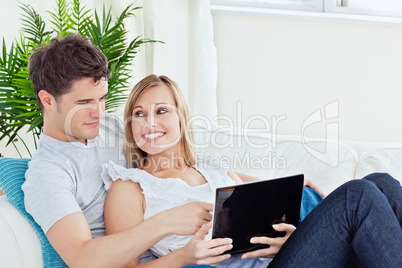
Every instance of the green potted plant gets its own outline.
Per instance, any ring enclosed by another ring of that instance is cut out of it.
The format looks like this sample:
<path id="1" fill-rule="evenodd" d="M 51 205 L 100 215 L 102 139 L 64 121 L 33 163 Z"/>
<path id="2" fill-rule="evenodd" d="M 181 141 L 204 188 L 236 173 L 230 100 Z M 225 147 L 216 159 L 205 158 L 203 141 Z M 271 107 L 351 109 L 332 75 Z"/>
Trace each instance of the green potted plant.
<path id="1" fill-rule="evenodd" d="M 106 56 L 109 62 L 109 68 L 112 72 L 112 76 L 109 81 L 109 93 L 106 102 L 106 111 L 113 111 L 125 102 L 129 79 L 132 75 L 130 68 L 137 53 L 142 45 L 146 43 L 159 42 L 139 36 L 130 41 L 127 37 L 127 31 L 124 25 L 125 18 L 134 17 L 134 12 L 142 7 L 135 7 L 130 3 L 117 18 L 113 19 L 111 13 L 111 6 L 107 9 L 104 5 L 101 17 L 96 10 L 87 8 L 81 5 L 80 0 L 56 0 L 56 7 L 53 12 L 48 11 L 51 17 L 50 22 L 53 28 L 48 30 L 42 18 L 31 5 L 19 4 L 22 11 L 22 27 L 20 31 L 20 37 L 14 41 L 8 50 L 4 38 L 0 58 L 0 141 L 4 139 L 7 141 L 6 146 L 13 145 L 16 149 L 20 156 L 22 156 L 15 143 L 20 140 L 31 157 L 30 150 L 20 135 L 20 131 L 28 125 L 28 132 L 32 133 L 35 147 L 43 124 L 42 112 L 36 105 L 37 101 L 33 91 L 33 86 L 28 76 L 27 63 L 30 55 L 35 47 L 44 43 L 49 43 L 52 37 L 62 37 L 70 33 L 78 33 L 83 36 L 90 37 L 92 41 Z"/>

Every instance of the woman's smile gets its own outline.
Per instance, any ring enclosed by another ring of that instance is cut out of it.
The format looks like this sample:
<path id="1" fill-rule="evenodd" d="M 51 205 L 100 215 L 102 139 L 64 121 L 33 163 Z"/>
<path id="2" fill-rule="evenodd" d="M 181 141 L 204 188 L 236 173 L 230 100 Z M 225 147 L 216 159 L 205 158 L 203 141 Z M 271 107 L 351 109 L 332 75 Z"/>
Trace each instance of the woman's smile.
<path id="1" fill-rule="evenodd" d="M 143 139 L 145 139 L 146 142 L 155 142 L 161 138 L 167 133 L 165 132 L 159 131 L 155 131 L 153 132 L 149 132 L 145 133 L 142 135 Z"/>

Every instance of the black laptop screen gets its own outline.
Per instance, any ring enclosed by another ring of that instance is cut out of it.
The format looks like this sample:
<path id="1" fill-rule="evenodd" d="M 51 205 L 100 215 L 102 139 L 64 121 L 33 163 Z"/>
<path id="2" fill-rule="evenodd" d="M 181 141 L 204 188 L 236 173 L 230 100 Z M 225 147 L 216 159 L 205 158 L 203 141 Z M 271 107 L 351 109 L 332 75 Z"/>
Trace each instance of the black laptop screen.
<path id="1" fill-rule="evenodd" d="M 299 221 L 299 217 L 302 194 L 303 182 L 304 175 L 297 175 L 283 178 L 270 180 L 263 180 L 245 184 L 219 188 L 216 191 L 216 195 L 212 238 L 216 238 L 229 237 L 233 239 L 233 248 L 227 252 L 232 254 L 241 253 L 267 247 L 263 245 L 257 245 L 249 243 L 251 237 L 258 236 L 263 236 L 274 237 L 285 235 L 272 229 L 272 224 L 282 222 L 286 222 L 297 226 Z"/>

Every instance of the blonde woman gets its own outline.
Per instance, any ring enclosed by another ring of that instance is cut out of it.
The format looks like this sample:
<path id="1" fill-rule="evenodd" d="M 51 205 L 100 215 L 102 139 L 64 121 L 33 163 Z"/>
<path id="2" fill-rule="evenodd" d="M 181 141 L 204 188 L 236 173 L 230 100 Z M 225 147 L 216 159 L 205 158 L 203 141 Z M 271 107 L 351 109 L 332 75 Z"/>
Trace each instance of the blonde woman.
<path id="1" fill-rule="evenodd" d="M 128 99 L 125 110 L 125 131 L 126 141 L 125 150 L 128 168 L 123 167 L 111 162 L 105 166 L 102 175 L 106 188 L 109 192 L 105 205 L 105 216 L 106 230 L 108 234 L 117 233 L 128 229 L 160 212 L 191 202 L 213 202 L 214 188 L 242 182 L 241 177 L 221 163 L 219 155 L 205 155 L 198 159 L 193 145 L 194 141 L 188 123 L 189 112 L 185 101 L 176 83 L 167 77 L 152 75 L 140 81 L 133 89 Z M 387 191 L 380 191 L 377 185 L 384 181 L 394 184 L 396 181 L 383 175 L 374 175 L 368 179 L 346 184 L 325 199 L 301 224 L 296 233 L 293 225 L 282 223 L 273 227 L 277 230 L 286 232 L 286 236 L 277 238 L 255 237 L 251 239 L 251 243 L 269 244 L 269 248 L 234 256 L 222 253 L 233 247 L 229 238 L 203 241 L 212 224 L 199 222 L 199 230 L 192 230 L 193 236 L 184 236 L 179 233 L 157 238 L 150 250 L 158 259 L 144 265 L 151 267 L 181 267 L 193 264 L 208 264 L 220 267 L 266 267 L 269 261 L 266 257 L 275 257 L 271 265 L 278 267 L 308 266 L 325 264 L 334 267 L 343 266 L 349 259 L 378 264 L 383 259 L 366 253 L 365 245 L 381 243 L 382 250 L 378 251 L 386 255 L 390 264 L 399 261 L 400 257 L 389 255 L 400 250 L 401 241 L 391 237 L 401 238 L 402 234 L 398 221 L 381 221 L 389 230 L 373 226 L 369 231 L 362 228 L 366 220 L 380 222 L 384 215 L 378 215 L 387 207 L 387 213 L 394 217 L 400 215 L 400 210 L 390 212 L 388 207 L 402 207 L 401 203 L 400 184 L 398 194 L 386 195 L 387 201 L 383 201 Z M 350 223 L 344 215 L 358 213 L 362 213 L 367 217 Z M 389 241 L 380 238 L 373 238 L 364 234 L 372 231 L 382 233 Z M 351 192 L 368 192 L 351 202 L 349 196 Z M 205 213 L 204 222 L 211 221 L 210 213 Z M 324 249 L 330 250 L 332 254 L 317 254 Z M 134 267 L 139 264 L 137 258 L 130 264 Z M 364 243 L 353 245 L 354 239 Z M 390 241 L 395 242 L 395 246 L 383 247 L 390 245 Z M 153 230 L 148 230 L 151 235 Z"/>
<path id="2" fill-rule="evenodd" d="M 109 193 L 105 208 L 105 220 L 107 233 L 115 233 L 126 229 L 162 211 L 190 202 L 202 202 L 213 203 L 214 188 L 243 182 L 237 174 L 223 166 L 218 164 L 220 160 L 218 155 L 205 155 L 199 160 L 194 147 L 194 139 L 189 127 L 189 111 L 183 96 L 176 83 L 167 77 L 152 75 L 145 78 L 136 85 L 128 98 L 125 110 L 125 132 L 126 140 L 125 151 L 129 170 L 112 163 L 105 166 L 104 181 Z M 210 226 L 205 224 L 191 240 L 192 236 L 169 235 L 163 238 L 150 249 L 155 256 L 161 257 L 169 254 L 168 258 L 159 258 L 154 265 L 173 265 L 164 259 L 172 260 L 172 256 L 176 256 L 173 263 L 178 267 L 198 263 L 217 264 L 231 256 L 221 254 L 232 247 L 231 239 L 216 239 L 209 241 L 202 241 Z M 268 261 L 259 259 L 243 261 L 242 267 L 248 263 L 250 267 L 266 267 Z M 118 200 L 123 197 L 125 201 Z"/>

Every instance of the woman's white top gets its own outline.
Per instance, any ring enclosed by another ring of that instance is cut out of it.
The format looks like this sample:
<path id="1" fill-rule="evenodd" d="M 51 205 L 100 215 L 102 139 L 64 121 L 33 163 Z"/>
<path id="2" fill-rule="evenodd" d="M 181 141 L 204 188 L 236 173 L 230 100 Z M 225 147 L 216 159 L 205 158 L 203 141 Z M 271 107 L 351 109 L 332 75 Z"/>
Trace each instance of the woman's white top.
<path id="1" fill-rule="evenodd" d="M 111 161 L 103 166 L 102 178 L 104 182 L 106 191 L 109 191 L 112 182 L 118 179 L 127 180 L 131 180 L 139 183 L 143 191 L 146 203 L 146 207 L 144 215 L 145 220 L 162 211 L 194 201 L 200 201 L 214 203 L 215 188 L 224 186 L 233 185 L 234 181 L 227 175 L 228 167 L 224 164 L 219 155 L 203 154 L 199 156 L 199 164 L 193 167 L 203 175 L 207 183 L 196 186 L 191 186 L 179 178 L 158 178 L 142 170 L 134 168 L 126 168 Z M 155 256 L 160 257 L 187 244 L 192 236 L 183 236 L 171 234 L 162 239 L 150 249 Z"/>

